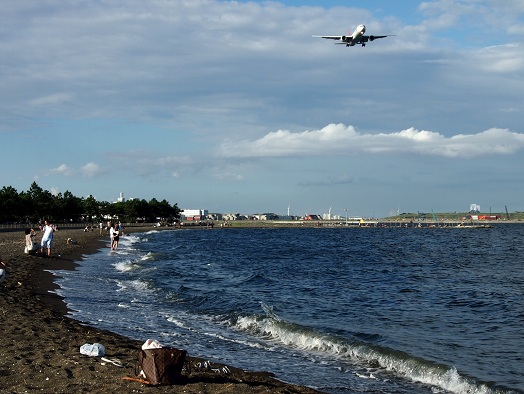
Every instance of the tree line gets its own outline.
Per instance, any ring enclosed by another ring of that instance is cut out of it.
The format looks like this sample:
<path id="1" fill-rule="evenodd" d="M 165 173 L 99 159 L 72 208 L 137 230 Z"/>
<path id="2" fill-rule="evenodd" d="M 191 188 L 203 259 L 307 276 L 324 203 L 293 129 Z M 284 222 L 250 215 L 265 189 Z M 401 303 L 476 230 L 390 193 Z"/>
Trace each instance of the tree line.
<path id="1" fill-rule="evenodd" d="M 0 191 L 0 223 L 36 223 L 46 219 L 56 222 L 96 222 L 105 220 L 109 218 L 131 223 L 139 221 L 154 222 L 159 219 L 173 221 L 180 219 L 180 210 L 176 204 L 171 205 L 167 200 L 158 201 L 154 198 L 149 201 L 136 199 L 113 203 L 102 201 L 98 201 L 91 195 L 87 197 L 77 197 L 68 191 L 54 195 L 49 191 L 43 189 L 34 181 L 28 191 L 20 192 L 10 186 L 4 186 Z"/>

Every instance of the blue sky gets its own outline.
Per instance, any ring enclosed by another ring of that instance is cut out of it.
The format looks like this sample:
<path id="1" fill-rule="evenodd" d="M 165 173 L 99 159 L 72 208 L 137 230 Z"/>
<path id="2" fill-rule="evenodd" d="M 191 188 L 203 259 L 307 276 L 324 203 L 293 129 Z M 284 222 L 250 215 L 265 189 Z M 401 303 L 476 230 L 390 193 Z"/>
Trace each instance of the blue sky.
<path id="1" fill-rule="evenodd" d="M 521 169 L 524 162 L 524 50 L 524 2 L 520 0 L 354 1 L 251 1 L 176 0 L 78 2 L 57 0 L 26 2 L 6 0 L 0 18 L 0 185 L 27 191 L 34 180 L 44 189 L 112 201 L 122 192 L 128 197 L 166 199 L 182 208 L 248 213 L 266 212 L 302 214 L 329 212 L 342 215 L 382 217 L 394 212 L 466 211 L 475 202 L 484 211 L 524 211 L 524 181 Z M 349 48 L 311 35 L 341 35 L 364 23 L 368 34 L 396 36 Z"/>

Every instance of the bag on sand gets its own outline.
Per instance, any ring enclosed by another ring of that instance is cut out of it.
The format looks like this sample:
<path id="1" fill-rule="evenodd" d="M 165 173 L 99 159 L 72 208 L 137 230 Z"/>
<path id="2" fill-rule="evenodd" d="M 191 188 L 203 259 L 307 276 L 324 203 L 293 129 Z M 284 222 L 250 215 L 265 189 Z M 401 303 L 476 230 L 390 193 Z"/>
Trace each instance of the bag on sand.
<path id="1" fill-rule="evenodd" d="M 146 378 L 151 385 L 170 384 L 177 383 L 180 379 L 183 366 L 187 355 L 187 351 L 174 348 L 162 347 L 164 348 L 159 348 L 140 350 L 138 356 L 138 362 Z"/>

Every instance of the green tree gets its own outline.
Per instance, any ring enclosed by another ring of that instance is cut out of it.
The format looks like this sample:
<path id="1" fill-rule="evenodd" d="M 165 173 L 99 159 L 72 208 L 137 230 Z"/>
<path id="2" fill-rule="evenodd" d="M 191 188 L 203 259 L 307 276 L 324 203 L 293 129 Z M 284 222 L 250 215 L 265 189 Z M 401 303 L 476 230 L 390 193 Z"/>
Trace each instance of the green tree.
<path id="1" fill-rule="evenodd" d="M 125 214 L 125 202 L 118 202 L 111 204 L 108 206 L 111 217 L 115 220 L 124 220 Z"/>
<path id="2" fill-rule="evenodd" d="M 81 216 L 88 216 L 88 220 L 102 220 L 106 216 L 134 223 L 139 218 L 148 221 L 156 221 L 158 217 L 163 220 L 180 219 L 180 210 L 176 204 L 172 205 L 165 199 L 159 202 L 155 197 L 149 201 L 134 199 L 123 202 L 111 203 L 103 201 L 98 201 L 91 195 L 84 199 L 75 196 L 69 191 L 54 196 L 51 192 L 43 189 L 34 181 L 28 191 L 19 193 L 12 186 L 5 186 L 0 189 L 0 222 L 16 222 L 33 223 L 46 219 L 68 221 L 78 221 Z"/>
<path id="3" fill-rule="evenodd" d="M 82 204 L 83 202 L 83 209 L 82 214 L 89 216 L 92 220 L 92 218 L 100 217 L 101 215 L 101 210 L 100 205 L 95 198 L 91 195 L 90 194 L 87 198 L 83 199 Z"/>
<path id="4" fill-rule="evenodd" d="M 151 221 L 152 214 L 151 213 L 151 209 L 148 202 L 144 199 L 141 199 L 139 205 L 138 217 L 142 218 L 142 220 L 147 221 Z"/>
<path id="5" fill-rule="evenodd" d="M 59 208 L 59 219 L 66 221 L 78 221 L 83 212 L 84 205 L 82 199 L 75 196 L 70 192 L 66 191 L 63 195 L 59 194 L 56 198 L 57 207 Z"/>
<path id="6" fill-rule="evenodd" d="M 6 187 L 4 186 L 0 191 L 0 222 L 12 222 L 21 221 L 24 215 L 22 210 L 23 206 L 22 199 L 17 190 L 10 186 Z"/>
<path id="7" fill-rule="evenodd" d="M 54 203 L 55 197 L 48 191 L 44 190 L 34 181 L 31 186 L 26 195 L 26 200 L 27 204 L 26 208 L 29 208 L 31 211 L 28 216 L 33 217 L 39 220 L 43 220 L 44 218 L 55 219 L 52 217 L 55 210 Z"/>
<path id="8" fill-rule="evenodd" d="M 149 207 L 149 220 L 152 221 L 156 221 L 157 219 L 162 217 L 160 213 L 161 209 L 160 208 L 158 200 L 156 198 L 152 198 L 148 203 Z"/>
<path id="9" fill-rule="evenodd" d="M 125 221 L 128 222 L 135 222 L 137 217 L 139 216 L 140 206 L 140 201 L 135 199 L 131 200 L 129 200 L 125 202 L 124 211 L 125 217 Z"/>

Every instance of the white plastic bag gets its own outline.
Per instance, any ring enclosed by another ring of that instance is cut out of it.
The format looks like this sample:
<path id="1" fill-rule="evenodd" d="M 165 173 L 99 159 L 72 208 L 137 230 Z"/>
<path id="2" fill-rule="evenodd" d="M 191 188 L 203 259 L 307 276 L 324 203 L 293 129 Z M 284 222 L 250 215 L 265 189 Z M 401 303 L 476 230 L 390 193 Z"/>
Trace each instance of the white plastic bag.
<path id="1" fill-rule="evenodd" d="M 164 347 L 156 340 L 148 339 L 142 346 L 142 350 L 151 349 L 160 348 Z"/>
<path id="2" fill-rule="evenodd" d="M 105 347 L 101 344 L 100 343 L 88 344 L 86 343 L 80 347 L 80 353 L 89 356 L 104 356 L 105 354 Z"/>

